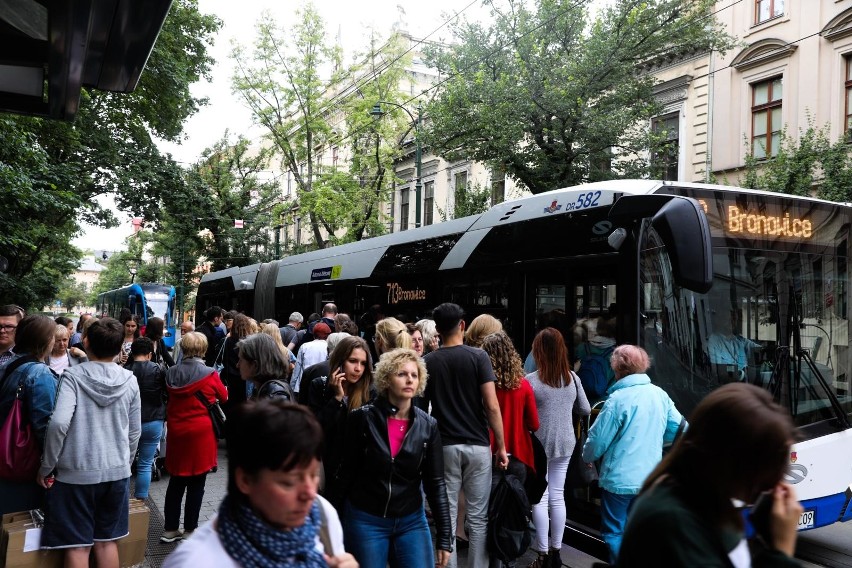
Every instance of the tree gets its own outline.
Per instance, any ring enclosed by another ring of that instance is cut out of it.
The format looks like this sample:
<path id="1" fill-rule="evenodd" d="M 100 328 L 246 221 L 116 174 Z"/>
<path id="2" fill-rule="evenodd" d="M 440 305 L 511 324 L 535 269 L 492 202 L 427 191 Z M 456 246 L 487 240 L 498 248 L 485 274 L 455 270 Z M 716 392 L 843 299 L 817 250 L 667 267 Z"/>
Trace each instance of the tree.
<path id="1" fill-rule="evenodd" d="M 401 154 L 414 128 L 405 112 L 392 105 L 382 105 L 387 114 L 378 119 L 369 114 L 374 105 L 380 101 L 401 104 L 403 100 L 399 87 L 411 56 L 406 53 L 406 41 L 401 35 L 394 35 L 385 44 L 373 34 L 368 53 L 363 56 L 362 62 L 351 67 L 347 75 L 357 83 L 358 96 L 345 96 L 338 99 L 337 104 L 344 118 L 345 133 L 337 140 L 331 140 L 331 145 L 348 147 L 349 160 L 345 170 L 340 170 L 335 166 L 318 165 L 318 173 L 312 192 L 303 195 L 299 201 L 300 208 L 316 212 L 330 230 L 329 241 L 334 244 L 355 241 L 385 233 L 385 226 L 380 217 L 380 205 L 388 201 L 394 182 L 404 182 L 396 178 L 393 163 Z M 339 237 L 335 234 L 341 228 L 346 231 Z"/>
<path id="2" fill-rule="evenodd" d="M 447 212 L 438 207 L 438 212 L 444 222 L 450 219 L 455 219 L 472 215 L 480 214 L 488 210 L 490 205 L 491 193 L 490 189 L 479 184 L 475 184 L 464 187 L 460 187 L 456 189 L 454 204 L 452 211 Z"/>
<path id="3" fill-rule="evenodd" d="M 375 38 L 363 62 L 343 70 L 340 48 L 328 45 L 322 21 L 312 4 L 297 12 L 297 23 L 287 28 L 279 27 L 267 13 L 257 25 L 257 36 L 251 53 L 239 45 L 232 51 L 238 70 L 232 80 L 234 90 L 242 96 L 253 114 L 255 122 L 265 128 L 268 140 L 283 168 L 293 174 L 297 190 L 297 202 L 286 209 L 289 216 L 308 217 L 314 245 L 320 247 L 382 233 L 378 205 L 385 200 L 392 185 L 392 159 L 400 150 L 381 144 L 399 121 L 373 121 L 368 112 L 378 100 L 400 101 L 399 84 L 407 59 L 400 38 L 394 38 L 379 50 Z M 348 168 L 325 165 L 327 154 L 347 149 L 351 152 Z M 340 228 L 346 231 L 340 239 L 336 234 Z M 345 126 L 346 133 L 335 129 Z"/>
<path id="4" fill-rule="evenodd" d="M 288 37 L 286 28 L 279 27 L 269 13 L 265 13 L 257 25 L 257 35 L 251 56 L 240 46 L 235 47 L 232 55 L 239 69 L 232 80 L 234 90 L 242 96 L 252 112 L 255 121 L 267 130 L 267 137 L 281 158 L 282 165 L 294 175 L 299 197 L 312 191 L 319 158 L 317 150 L 326 147 L 333 135 L 326 110 L 326 97 L 336 82 L 338 71 L 332 71 L 332 79 L 326 82 L 320 75 L 322 68 L 340 69 L 341 50 L 326 45 L 323 22 L 313 6 L 309 4 L 297 13 L 299 21 L 288 29 L 292 32 Z M 321 249 L 325 243 L 320 230 L 323 220 L 315 211 L 307 211 L 314 241 Z"/>
<path id="5" fill-rule="evenodd" d="M 732 43 L 710 14 L 714 0 L 616 0 L 594 17 L 590 17 L 586 2 L 571 0 L 538 0 L 532 10 L 524 0 L 509 0 L 507 10 L 492 9 L 493 23 L 489 25 L 463 22 L 453 25 L 459 43 L 430 50 L 428 60 L 446 77 L 440 92 L 426 110 L 429 118 L 425 139 L 434 152 L 452 160 L 459 159 L 495 163 L 534 194 L 569 185 L 615 177 L 637 177 L 648 173 L 647 155 L 666 140 L 649 130 L 650 119 L 661 110 L 653 95 L 654 76 L 639 71 L 662 57 L 712 49 L 725 51 Z"/>
<path id="6" fill-rule="evenodd" d="M 786 129 L 782 131 L 777 155 L 769 159 L 756 159 L 751 147 L 746 141 L 745 174 L 741 183 L 745 187 L 802 196 L 814 196 L 833 201 L 846 202 L 852 200 L 852 162 L 847 141 L 843 138 L 833 143 L 830 140 L 830 125 L 817 129 L 811 120 L 808 127 L 800 132 L 797 138 L 790 137 Z"/>
<path id="7" fill-rule="evenodd" d="M 68 244 L 83 222 L 106 227 L 117 224 L 113 213 L 101 207 L 97 198 L 111 194 L 120 209 L 150 219 L 157 218 L 162 195 L 170 190 L 169 180 L 161 174 L 171 171 L 172 159 L 160 154 L 151 136 L 177 139 L 185 121 L 205 100 L 191 96 L 188 85 L 209 73 L 211 61 L 205 50 L 221 24 L 215 17 L 199 14 L 196 0 L 175 0 L 136 91 L 132 95 L 83 90 L 77 119 L 72 123 L 20 116 L 3 117 L 0 121 L 0 173 L 5 203 L 15 204 L 15 212 L 7 221 L 14 226 L 0 241 L 11 260 L 8 272 L 0 277 L 0 297 L 27 306 L 38 306 L 54 298 L 63 277 L 73 271 L 80 253 Z"/>
<path id="8" fill-rule="evenodd" d="M 76 282 L 71 276 L 64 278 L 61 284 L 57 296 L 58 301 L 65 307 L 66 312 L 70 312 L 87 301 L 89 296 L 85 284 Z"/>
<path id="9" fill-rule="evenodd" d="M 272 260 L 272 254 L 269 230 L 275 225 L 273 207 L 277 193 L 277 185 L 269 174 L 270 149 L 253 149 L 249 141 L 241 136 L 232 143 L 227 132 L 221 140 L 203 152 L 202 159 L 189 174 L 190 182 L 184 195 L 164 217 L 182 238 L 191 238 L 198 246 L 197 253 L 210 261 L 213 270 Z M 159 240 L 162 248 L 169 251 L 173 259 L 179 257 L 176 253 L 184 250 L 181 246 L 175 247 L 180 241 L 167 244 L 166 240 Z M 235 228 L 235 220 L 243 220 L 243 228 Z M 194 238 L 187 234 L 194 233 Z"/>

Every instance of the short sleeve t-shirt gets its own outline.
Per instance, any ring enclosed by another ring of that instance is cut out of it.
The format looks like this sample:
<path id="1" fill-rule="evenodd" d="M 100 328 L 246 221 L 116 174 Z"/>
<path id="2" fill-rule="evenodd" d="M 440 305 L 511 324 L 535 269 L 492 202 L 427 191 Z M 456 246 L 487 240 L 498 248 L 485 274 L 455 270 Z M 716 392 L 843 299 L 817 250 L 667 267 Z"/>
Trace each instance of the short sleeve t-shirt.
<path id="1" fill-rule="evenodd" d="M 432 405 L 432 415 L 436 418 L 443 446 L 462 444 L 489 446 L 490 444 L 487 419 L 481 393 L 481 385 L 496 380 L 489 357 L 483 350 L 465 345 L 443 347 L 425 356 L 428 378 L 425 395 Z"/>

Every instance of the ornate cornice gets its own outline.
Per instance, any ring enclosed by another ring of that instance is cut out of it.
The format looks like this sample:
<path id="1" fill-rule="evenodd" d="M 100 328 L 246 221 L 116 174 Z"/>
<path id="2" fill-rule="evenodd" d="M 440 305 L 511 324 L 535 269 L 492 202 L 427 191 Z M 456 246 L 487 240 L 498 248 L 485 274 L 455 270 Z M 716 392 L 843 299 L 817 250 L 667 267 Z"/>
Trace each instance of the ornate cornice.
<path id="1" fill-rule="evenodd" d="M 665 105 L 684 100 L 687 98 L 689 85 L 694 77 L 690 75 L 683 75 L 674 79 L 660 83 L 654 86 L 653 94 L 658 103 Z"/>
<path id="2" fill-rule="evenodd" d="M 735 57 L 730 66 L 740 71 L 743 71 L 766 63 L 789 57 L 797 48 L 797 46 L 779 39 L 773 38 L 767 38 L 756 42 L 743 50 L 740 54 Z"/>
<path id="3" fill-rule="evenodd" d="M 835 17 L 820 31 L 820 35 L 828 40 L 833 42 L 839 39 L 852 35 L 852 7 L 842 12 Z"/>

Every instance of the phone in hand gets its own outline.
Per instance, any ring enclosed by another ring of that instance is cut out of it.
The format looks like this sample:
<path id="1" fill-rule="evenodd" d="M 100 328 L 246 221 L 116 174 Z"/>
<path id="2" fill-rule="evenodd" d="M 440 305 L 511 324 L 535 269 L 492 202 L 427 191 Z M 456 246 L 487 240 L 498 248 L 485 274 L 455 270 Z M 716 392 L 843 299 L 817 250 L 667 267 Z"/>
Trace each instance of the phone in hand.
<path id="1" fill-rule="evenodd" d="M 774 491 L 769 490 L 761 493 L 750 510 L 749 515 L 749 519 L 754 529 L 757 536 L 767 545 L 771 545 L 772 541 L 771 518 L 771 514 L 774 498 Z"/>

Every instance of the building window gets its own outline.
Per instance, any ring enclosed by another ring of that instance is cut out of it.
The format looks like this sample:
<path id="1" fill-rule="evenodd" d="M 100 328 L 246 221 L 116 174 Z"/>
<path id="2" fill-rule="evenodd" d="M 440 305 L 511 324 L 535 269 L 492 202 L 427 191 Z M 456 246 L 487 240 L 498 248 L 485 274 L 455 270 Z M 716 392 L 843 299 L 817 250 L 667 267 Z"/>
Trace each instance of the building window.
<path id="1" fill-rule="evenodd" d="M 426 226 L 433 224 L 434 196 L 434 181 L 424 183 L 425 195 L 424 193 L 423 214 L 424 212 L 423 221 L 423 225 Z"/>
<path id="2" fill-rule="evenodd" d="M 454 193 L 454 204 L 457 205 L 465 200 L 468 183 L 468 173 L 466 171 L 455 174 Z"/>
<path id="3" fill-rule="evenodd" d="M 845 123 L 846 141 L 852 141 L 852 55 L 845 58 L 846 68 L 845 95 Z"/>
<path id="4" fill-rule="evenodd" d="M 784 0 L 755 0 L 755 23 L 761 23 L 782 15 L 784 12 Z"/>
<path id="5" fill-rule="evenodd" d="M 336 167 L 337 165 L 338 167 L 339 157 L 339 149 L 337 146 L 333 146 L 335 147 L 332 147 L 332 165 Z"/>
<path id="6" fill-rule="evenodd" d="M 408 229 L 409 213 L 409 204 L 410 192 L 409 188 L 404 188 L 400 190 L 400 230 L 403 231 Z"/>
<path id="7" fill-rule="evenodd" d="M 678 177 L 679 149 L 679 112 L 656 118 L 652 122 L 652 131 L 661 138 L 661 146 L 651 155 L 652 178 L 668 181 L 676 181 Z"/>
<path id="8" fill-rule="evenodd" d="M 299 216 L 295 220 L 295 225 L 294 236 L 295 244 L 297 247 L 301 245 L 301 238 L 302 220 Z"/>
<path id="9" fill-rule="evenodd" d="M 501 175 L 498 179 L 492 179 L 491 190 L 491 205 L 493 206 L 502 202 L 505 201 L 505 177 Z"/>
<path id="10" fill-rule="evenodd" d="M 782 127 L 782 99 L 783 93 L 782 78 L 778 77 L 752 85 L 752 152 L 754 157 L 760 159 L 776 156 L 779 150 Z"/>

